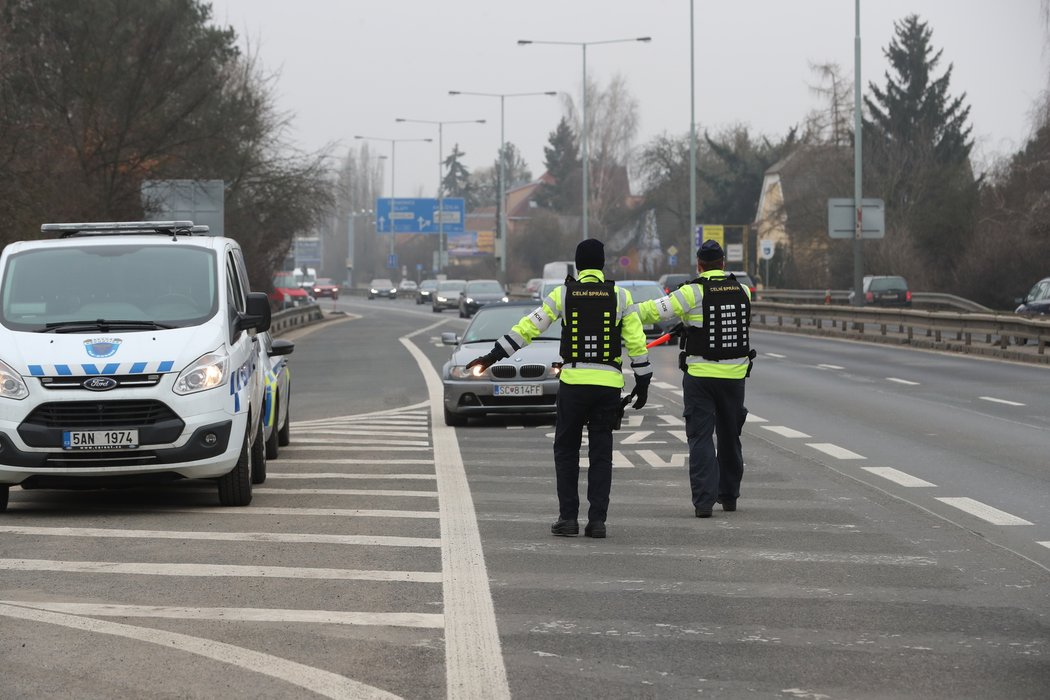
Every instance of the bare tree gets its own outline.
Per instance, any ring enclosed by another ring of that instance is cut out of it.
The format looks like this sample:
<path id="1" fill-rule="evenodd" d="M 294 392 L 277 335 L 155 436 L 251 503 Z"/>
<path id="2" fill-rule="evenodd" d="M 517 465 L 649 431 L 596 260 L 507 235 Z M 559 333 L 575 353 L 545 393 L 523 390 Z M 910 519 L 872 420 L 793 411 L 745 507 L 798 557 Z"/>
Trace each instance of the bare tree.
<path id="1" fill-rule="evenodd" d="M 844 76 L 840 65 L 833 62 L 810 64 L 810 70 L 817 75 L 819 83 L 809 86 L 811 93 L 820 98 L 824 106 L 809 113 L 806 120 L 804 141 L 839 146 L 850 146 L 852 135 L 853 108 L 853 82 Z"/>

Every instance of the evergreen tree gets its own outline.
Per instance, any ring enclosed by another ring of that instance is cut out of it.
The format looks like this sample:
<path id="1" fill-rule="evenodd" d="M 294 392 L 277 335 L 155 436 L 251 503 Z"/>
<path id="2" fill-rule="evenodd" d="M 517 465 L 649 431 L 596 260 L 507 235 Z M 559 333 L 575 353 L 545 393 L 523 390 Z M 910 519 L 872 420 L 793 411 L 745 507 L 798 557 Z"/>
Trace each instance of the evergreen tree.
<path id="1" fill-rule="evenodd" d="M 964 105 L 965 94 L 952 98 L 949 93 L 951 63 L 940 78 L 934 75 L 943 54 L 931 45 L 932 30 L 914 14 L 895 24 L 895 37 L 884 53 L 891 64 L 884 89 L 869 83 L 872 98 L 864 99 L 870 118 L 864 121 L 864 140 L 866 191 L 886 200 L 887 239 L 873 246 L 874 262 L 893 260 L 900 266 L 902 251 L 914 266 L 922 269 L 929 288 L 950 284 L 956 259 L 963 252 L 973 230 L 978 191 L 969 159 L 973 143 L 968 125 L 969 107 Z"/>
<path id="2" fill-rule="evenodd" d="M 536 200 L 539 205 L 559 213 L 579 212 L 582 176 L 582 168 L 576 136 L 572 130 L 567 119 L 563 117 L 559 122 L 555 130 L 549 133 L 549 146 L 544 148 L 546 172 L 553 178 L 554 183 L 545 183 L 537 193 Z"/>
<path id="3" fill-rule="evenodd" d="M 475 189 L 471 180 L 470 173 L 461 161 L 465 153 L 459 150 L 458 142 L 443 163 L 446 173 L 442 181 L 443 193 L 445 197 L 458 197 L 464 199 L 466 210 L 469 211 L 477 207 L 477 199 Z"/>

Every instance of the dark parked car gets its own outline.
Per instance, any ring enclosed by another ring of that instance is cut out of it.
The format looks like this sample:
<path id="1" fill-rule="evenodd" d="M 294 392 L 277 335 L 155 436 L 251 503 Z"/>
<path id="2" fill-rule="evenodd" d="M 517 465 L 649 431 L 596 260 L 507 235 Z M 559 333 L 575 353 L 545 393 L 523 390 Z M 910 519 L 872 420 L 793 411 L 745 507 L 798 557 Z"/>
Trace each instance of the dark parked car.
<path id="1" fill-rule="evenodd" d="M 912 296 L 905 278 L 898 276 L 870 276 L 863 277 L 863 290 L 865 297 L 865 303 L 869 305 L 891 307 L 912 307 Z M 852 290 L 849 296 L 850 304 L 853 300 Z"/>
<path id="2" fill-rule="evenodd" d="M 1036 318 L 1046 316 L 1050 316 L 1050 276 L 1036 283 L 1024 298 L 1016 300 L 1019 305 L 1016 309 L 1016 313 L 1027 318 Z"/>
<path id="3" fill-rule="evenodd" d="M 561 323 L 557 320 L 542 334 L 510 357 L 496 363 L 483 372 L 465 369 L 468 362 L 491 350 L 495 341 L 535 307 L 532 301 L 491 304 L 479 310 L 460 337 L 454 332 L 442 333 L 442 343 L 456 346 L 442 370 L 444 414 L 446 426 L 465 426 L 469 417 L 493 414 L 555 413 L 559 381 Z"/>
<path id="4" fill-rule="evenodd" d="M 380 297 L 384 297 L 392 299 L 396 299 L 397 295 L 397 289 L 393 282 L 389 279 L 383 278 L 372 279 L 370 284 L 368 298 L 370 300 Z"/>
<path id="5" fill-rule="evenodd" d="M 756 285 L 748 273 L 741 271 L 733 271 L 727 270 L 726 275 L 734 275 L 738 282 L 742 285 L 747 287 L 751 294 L 752 298 L 755 298 L 756 292 Z"/>
<path id="6" fill-rule="evenodd" d="M 495 303 L 507 303 L 509 299 L 503 287 L 496 279 L 478 279 L 468 281 L 458 298 L 459 314 L 461 318 L 467 318 L 473 316 L 481 307 Z"/>
<path id="7" fill-rule="evenodd" d="M 438 282 L 436 279 L 427 279 L 419 283 L 415 297 L 417 304 L 432 303 L 432 293 L 437 288 Z"/>

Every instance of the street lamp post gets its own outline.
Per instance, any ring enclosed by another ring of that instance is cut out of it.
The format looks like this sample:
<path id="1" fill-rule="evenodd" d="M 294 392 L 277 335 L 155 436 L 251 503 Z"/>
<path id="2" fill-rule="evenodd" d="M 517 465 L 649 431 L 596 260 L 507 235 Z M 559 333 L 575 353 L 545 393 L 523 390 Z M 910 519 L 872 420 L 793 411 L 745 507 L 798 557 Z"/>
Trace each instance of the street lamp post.
<path id="1" fill-rule="evenodd" d="M 439 137 L 439 150 L 438 169 L 439 173 L 438 188 L 438 211 L 437 211 L 439 234 L 438 267 L 439 271 L 444 269 L 444 254 L 445 248 L 443 194 L 442 160 L 443 156 L 443 126 L 449 124 L 486 123 L 485 119 L 473 120 L 427 120 L 400 118 L 394 120 L 400 123 L 419 123 L 437 125 Z"/>
<path id="2" fill-rule="evenodd" d="M 491 97 L 498 97 L 500 101 L 500 137 L 499 160 L 498 189 L 499 195 L 499 215 L 498 226 L 499 238 L 503 249 L 500 258 L 500 272 L 505 275 L 506 269 L 506 249 L 507 243 L 506 234 L 506 195 L 504 151 L 505 147 L 504 116 L 505 97 L 552 96 L 557 95 L 556 91 L 514 93 L 489 93 L 483 92 L 449 91 L 450 96 L 461 95 Z"/>
<path id="3" fill-rule="evenodd" d="M 589 190 L 588 135 L 586 104 L 587 100 L 587 72 L 586 63 L 587 47 L 593 45 L 636 42 L 651 42 L 651 37 L 630 38 L 585 42 L 554 41 L 518 40 L 518 45 L 526 45 L 539 44 L 580 46 L 582 50 L 583 78 L 581 109 L 581 135 L 583 179 L 583 230 L 582 237 L 585 241 L 588 237 Z"/>
<path id="4" fill-rule="evenodd" d="M 390 192 L 391 204 L 391 212 L 395 211 L 396 201 L 395 156 L 397 142 L 432 142 L 432 138 L 408 138 L 400 139 L 355 135 L 354 138 L 358 140 L 375 141 L 380 141 L 389 143 L 391 148 L 391 153 L 389 157 L 391 170 L 391 188 Z M 396 232 L 394 228 L 393 220 L 391 220 L 389 256 L 393 257 L 395 253 L 395 246 Z"/>

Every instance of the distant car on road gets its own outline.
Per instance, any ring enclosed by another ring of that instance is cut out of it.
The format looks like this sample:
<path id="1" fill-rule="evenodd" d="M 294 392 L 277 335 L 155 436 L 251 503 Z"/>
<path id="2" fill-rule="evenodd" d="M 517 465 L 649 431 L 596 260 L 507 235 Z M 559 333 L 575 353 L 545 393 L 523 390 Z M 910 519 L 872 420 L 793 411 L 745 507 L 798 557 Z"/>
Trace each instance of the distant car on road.
<path id="1" fill-rule="evenodd" d="M 315 298 L 319 298 L 326 297 L 334 300 L 339 298 L 340 287 L 331 278 L 317 278 L 314 282 L 310 291 Z"/>
<path id="2" fill-rule="evenodd" d="M 651 280 L 618 280 L 616 285 L 630 292 L 633 303 L 637 304 L 646 301 L 658 299 L 667 295 L 664 289 L 658 282 Z M 660 320 L 654 324 L 644 324 L 643 329 L 647 338 L 654 338 L 659 337 L 670 331 L 680 321 L 676 318 L 665 320 Z"/>
<path id="3" fill-rule="evenodd" d="M 532 299 L 538 299 L 539 292 L 543 282 L 543 278 L 530 278 L 525 285 L 525 291 Z"/>
<path id="4" fill-rule="evenodd" d="M 863 278 L 863 291 L 866 304 L 875 306 L 894 307 L 912 307 L 912 296 L 905 278 L 898 276 L 880 276 L 870 275 Z M 851 291 L 848 298 L 852 305 L 854 297 L 854 292 Z"/>
<path id="5" fill-rule="evenodd" d="M 414 294 L 417 290 L 417 283 L 413 280 L 407 278 L 402 280 L 397 284 L 398 294 Z"/>
<path id="6" fill-rule="evenodd" d="M 464 287 L 458 298 L 459 314 L 461 318 L 467 318 L 473 316 L 480 308 L 493 303 L 507 303 L 509 299 L 503 287 L 497 279 L 478 279 L 468 281 Z"/>
<path id="7" fill-rule="evenodd" d="M 457 308 L 459 301 L 459 296 L 466 284 L 466 280 L 460 279 L 439 281 L 438 286 L 432 294 L 432 311 L 437 313 L 447 309 Z"/>
<path id="8" fill-rule="evenodd" d="M 675 291 L 681 285 L 694 279 L 697 276 L 685 273 L 667 273 L 659 277 L 657 282 L 663 289 L 665 295 Z"/>
<path id="9" fill-rule="evenodd" d="M 1015 300 L 1019 305 L 1016 309 L 1016 313 L 1027 318 L 1034 318 L 1050 316 L 1050 276 L 1036 283 L 1025 297 Z"/>
<path id="10" fill-rule="evenodd" d="M 545 331 L 511 357 L 496 363 L 480 374 L 465 368 L 470 361 L 492 349 L 494 343 L 535 306 L 531 301 L 491 304 L 479 310 L 461 336 L 449 331 L 442 334 L 442 343 L 455 346 L 450 358 L 442 368 L 442 378 L 444 389 L 444 415 L 446 426 L 466 426 L 469 417 L 490 414 L 555 413 L 559 382 L 561 322 L 556 321 Z"/>
<path id="11" fill-rule="evenodd" d="M 433 291 L 437 288 L 438 282 L 436 279 L 427 279 L 419 283 L 415 298 L 417 304 L 431 303 Z"/>
<path id="12" fill-rule="evenodd" d="M 304 288 L 300 286 L 296 277 L 292 272 L 274 274 L 273 283 L 274 290 L 269 296 L 272 305 L 279 309 L 286 309 L 305 305 L 311 302 L 311 296 Z"/>
<path id="13" fill-rule="evenodd" d="M 755 298 L 756 292 L 756 286 L 753 280 L 748 273 L 741 271 L 732 271 L 728 270 L 724 272 L 728 275 L 734 275 L 738 282 L 742 285 L 748 288 L 751 294 L 752 298 Z"/>
<path id="14" fill-rule="evenodd" d="M 371 300 L 377 297 L 383 297 L 392 299 L 396 299 L 397 295 L 397 288 L 391 280 L 386 278 L 378 278 L 371 281 L 369 288 L 368 300 Z"/>

